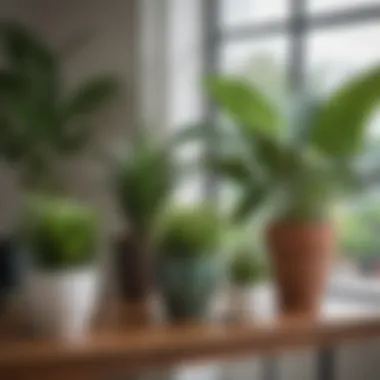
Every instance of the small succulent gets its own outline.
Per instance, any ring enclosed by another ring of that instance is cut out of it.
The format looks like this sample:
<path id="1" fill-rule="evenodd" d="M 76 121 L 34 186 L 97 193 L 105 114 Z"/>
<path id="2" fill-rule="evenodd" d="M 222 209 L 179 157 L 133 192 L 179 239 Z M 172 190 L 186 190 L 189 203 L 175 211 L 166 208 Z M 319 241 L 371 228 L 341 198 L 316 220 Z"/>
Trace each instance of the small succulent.
<path id="1" fill-rule="evenodd" d="M 239 286 L 246 286 L 254 283 L 263 279 L 267 274 L 267 269 L 263 260 L 252 252 L 248 250 L 241 250 L 235 254 L 230 264 L 229 269 L 229 279 L 232 284 Z"/>
<path id="2" fill-rule="evenodd" d="M 23 229 L 25 242 L 32 256 L 33 264 L 40 268 L 48 270 L 60 270 L 73 268 L 88 265 L 93 261 L 95 253 L 97 240 L 96 216 L 93 210 L 88 207 L 70 200 L 58 198 L 43 198 L 39 197 L 34 199 L 30 202 Z"/>
<path id="3" fill-rule="evenodd" d="M 199 207 L 193 208 L 181 208 L 170 210 L 160 223 L 159 231 L 157 235 L 158 249 L 161 256 L 178 258 L 187 257 L 207 256 L 215 254 L 219 241 L 221 229 L 221 223 L 214 211 L 206 207 Z"/>

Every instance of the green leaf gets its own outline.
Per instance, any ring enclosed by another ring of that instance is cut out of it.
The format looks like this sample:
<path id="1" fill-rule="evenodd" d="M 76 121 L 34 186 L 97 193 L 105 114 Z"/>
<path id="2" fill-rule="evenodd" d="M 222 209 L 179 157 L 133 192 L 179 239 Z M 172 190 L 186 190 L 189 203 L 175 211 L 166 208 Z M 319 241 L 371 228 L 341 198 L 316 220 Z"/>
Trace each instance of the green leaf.
<path id="1" fill-rule="evenodd" d="M 158 250 L 162 258 L 167 257 L 173 257 L 178 258 L 208 256 L 217 253 L 216 247 L 217 247 L 222 229 L 223 223 L 214 210 L 206 205 L 200 205 L 196 207 L 184 207 L 178 208 L 172 205 L 161 217 L 160 223 L 157 227 L 156 235 Z"/>
<path id="2" fill-rule="evenodd" d="M 243 188 L 243 193 L 240 199 L 234 209 L 232 215 L 233 220 L 237 222 L 243 222 L 255 212 L 261 205 L 265 198 L 268 193 L 268 190 L 265 186 L 256 184 L 250 184 Z"/>
<path id="3" fill-rule="evenodd" d="M 14 93 L 18 91 L 22 88 L 23 88 L 23 84 L 20 77 L 18 76 L 13 72 L 6 70 L 2 69 L 4 70 L 0 70 L 0 97 L 2 97 L 6 96 L 9 92 Z"/>
<path id="4" fill-rule="evenodd" d="M 155 141 L 150 142 L 139 140 L 134 142 L 133 151 L 122 160 L 117 167 L 116 180 L 116 188 L 122 209 L 131 227 L 137 230 L 149 231 L 158 213 L 167 200 L 173 186 L 175 171 L 172 159 L 167 151 L 162 151 L 160 145 Z"/>
<path id="5" fill-rule="evenodd" d="M 229 267 L 229 278 L 232 283 L 241 286 L 246 286 L 252 284 L 261 280 L 266 277 L 267 273 L 267 267 L 260 256 L 255 253 L 251 247 L 244 247 L 234 253 L 233 259 Z"/>
<path id="6" fill-rule="evenodd" d="M 33 33 L 22 25 L 14 22 L 6 22 L 0 25 L 0 30 L 4 43 L 4 53 L 6 66 L 15 73 L 27 84 L 27 88 L 29 93 L 32 98 L 44 101 L 50 101 L 55 100 L 58 96 L 59 74 L 59 62 L 52 49 L 46 44 L 41 41 L 38 36 Z"/>
<path id="7" fill-rule="evenodd" d="M 224 77 L 213 77 L 206 80 L 205 84 L 206 88 L 212 97 L 233 121 L 237 123 L 239 127 L 245 128 L 247 132 L 259 132 L 268 135 L 273 135 L 276 131 L 278 126 L 279 116 L 277 111 L 271 103 L 264 97 L 260 91 L 243 80 L 234 78 Z"/>
<path id="8" fill-rule="evenodd" d="M 52 198 L 39 197 L 32 198 L 28 206 L 28 211 L 24 218 L 24 227 L 23 232 L 26 243 L 34 259 L 34 263 L 45 269 L 51 270 L 55 270 L 79 267 L 84 265 L 88 265 L 94 260 L 96 252 L 97 230 L 97 220 L 96 215 L 93 209 L 84 205 L 62 198 Z"/>
<path id="9" fill-rule="evenodd" d="M 310 135 L 310 142 L 321 151 L 333 157 L 340 157 L 349 156 L 355 154 L 362 146 L 369 118 L 375 106 L 378 102 L 380 98 L 380 66 L 368 72 L 355 78 L 339 89 L 332 95 L 321 109 L 317 116 Z"/>
<path id="10" fill-rule="evenodd" d="M 86 82 L 77 88 L 74 93 L 67 102 L 66 108 L 68 116 L 83 116 L 94 112 L 113 96 L 116 92 L 118 88 L 118 83 L 114 77 L 104 75 L 106 76 L 99 76 Z"/>
<path id="11" fill-rule="evenodd" d="M 223 156 L 211 158 L 210 169 L 220 175 L 231 180 L 240 184 L 244 184 L 248 181 L 252 180 L 253 175 L 247 161 L 246 163 L 243 158 L 244 157 L 228 155 L 223 155 Z"/>
<path id="12" fill-rule="evenodd" d="M 268 178 L 276 181 L 283 179 L 297 171 L 301 163 L 300 157 L 297 152 L 273 138 L 257 135 L 254 144 L 255 153 L 258 161 Z"/>

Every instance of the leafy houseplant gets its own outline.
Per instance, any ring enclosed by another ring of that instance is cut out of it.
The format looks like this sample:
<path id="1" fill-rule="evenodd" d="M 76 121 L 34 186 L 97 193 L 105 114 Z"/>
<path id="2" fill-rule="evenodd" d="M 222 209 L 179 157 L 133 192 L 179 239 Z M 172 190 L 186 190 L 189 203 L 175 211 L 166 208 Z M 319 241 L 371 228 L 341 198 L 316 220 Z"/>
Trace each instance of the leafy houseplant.
<path id="1" fill-rule="evenodd" d="M 207 85 L 209 92 L 236 125 L 230 134 L 240 144 L 235 144 L 236 149 L 227 155 L 222 152 L 214 158 L 214 165 L 223 174 L 241 185 L 243 195 L 235 215 L 240 221 L 265 202 L 270 203 L 275 212 L 267 231 L 267 238 L 280 295 L 280 307 L 287 311 L 315 312 L 318 308 L 333 247 L 333 231 L 329 219 L 330 206 L 341 192 L 362 184 L 366 174 L 363 169 L 361 151 L 364 142 L 367 120 L 380 96 L 380 68 L 376 68 L 353 79 L 333 93 L 330 97 L 323 101 L 306 96 L 289 112 L 284 114 L 257 89 L 236 78 L 221 77 L 208 79 Z"/>
<path id="2" fill-rule="evenodd" d="M 176 174 L 170 151 L 163 143 L 144 131 L 140 131 L 127 148 L 124 156 L 117 162 L 114 181 L 120 206 L 126 220 L 125 232 L 118 242 L 116 264 L 123 295 L 129 300 L 144 301 L 150 292 L 153 279 L 152 266 L 152 242 L 155 224 L 173 188 Z"/>
<path id="3" fill-rule="evenodd" d="M 215 258 L 217 253 L 220 230 L 220 222 L 212 211 L 200 207 L 198 208 L 190 208 L 170 210 L 165 219 L 160 223 L 159 230 L 156 236 L 158 249 L 158 262 L 159 280 L 167 312 L 169 318 L 174 320 L 206 318 L 212 293 L 217 281 L 219 272 L 218 263 Z"/>
<path id="4" fill-rule="evenodd" d="M 96 75 L 83 79 L 73 88 L 68 91 L 64 78 L 63 64 L 66 60 L 68 51 L 58 51 L 52 48 L 39 37 L 23 25 L 12 22 L 1 22 L 0 27 L 0 47 L 2 54 L 2 64 L 0 71 L 0 158 L 12 167 L 18 175 L 22 190 L 35 193 L 62 193 L 64 187 L 59 168 L 62 161 L 82 151 L 88 145 L 92 132 L 93 116 L 104 107 L 116 92 L 118 86 L 115 78 L 107 74 Z M 4 260 L 4 276 L 15 279 L 11 282 L 17 283 L 20 271 L 18 247 L 14 243 L 10 249 L 6 243 L 7 250 L 3 253 L 18 258 Z M 70 54 L 77 53 L 71 49 Z"/>
<path id="5" fill-rule="evenodd" d="M 339 245 L 341 254 L 345 257 L 352 261 L 363 271 L 367 273 L 377 269 L 379 261 L 380 241 L 378 230 L 380 223 L 380 217 L 378 200 L 367 200 L 366 202 L 357 204 L 350 208 L 340 215 L 338 222 Z"/>
<path id="6" fill-rule="evenodd" d="M 61 190 L 62 185 L 57 175 L 57 164 L 64 157 L 77 153 L 85 147 L 89 140 L 92 129 L 92 117 L 114 95 L 117 88 L 116 79 L 110 75 L 96 75 L 85 79 L 74 89 L 66 91 L 63 75 L 64 56 L 50 47 L 30 30 L 16 23 L 1 23 L 0 28 L 0 41 L 4 57 L 4 64 L 0 71 L 0 157 L 16 168 L 21 178 L 24 188 L 42 191 Z"/>
<path id="7" fill-rule="evenodd" d="M 259 256 L 250 250 L 244 249 L 245 250 L 240 250 L 235 253 L 229 267 L 229 280 L 231 284 L 231 293 L 230 300 L 232 317 L 252 317 L 252 311 L 254 291 L 254 286 L 266 277 L 267 271 L 263 261 Z"/>
<path id="8" fill-rule="evenodd" d="M 86 207 L 69 200 L 56 198 L 42 198 L 34 200 L 31 204 L 26 227 L 26 239 L 32 255 L 34 265 L 41 269 L 49 271 L 62 271 L 80 267 L 86 267 L 91 264 L 94 258 L 94 251 L 96 248 L 96 218 L 94 212 L 90 209 Z"/>
<path id="9" fill-rule="evenodd" d="M 66 339 L 76 339 L 81 337 L 88 327 L 89 321 L 94 306 L 98 279 L 94 266 L 95 252 L 97 240 L 96 217 L 92 209 L 65 199 L 55 198 L 38 198 L 31 201 L 24 228 L 24 236 L 25 244 L 31 254 L 31 266 L 27 276 L 26 288 L 29 304 L 35 324 L 44 333 Z"/>
<path id="10" fill-rule="evenodd" d="M 249 252 L 238 252 L 234 255 L 233 259 L 230 264 L 229 271 L 229 278 L 231 283 L 236 286 L 244 288 L 244 287 L 249 286 L 263 279 L 266 274 L 266 270 L 263 261 L 253 253 L 248 251 Z"/>

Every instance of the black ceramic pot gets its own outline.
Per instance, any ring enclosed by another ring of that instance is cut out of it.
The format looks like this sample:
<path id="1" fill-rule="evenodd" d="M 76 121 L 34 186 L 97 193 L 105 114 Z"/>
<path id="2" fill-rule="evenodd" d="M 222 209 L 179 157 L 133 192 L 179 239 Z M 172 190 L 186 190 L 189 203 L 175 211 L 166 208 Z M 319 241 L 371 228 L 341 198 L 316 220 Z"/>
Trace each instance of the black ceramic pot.
<path id="1" fill-rule="evenodd" d="M 137 235 L 132 235 L 127 238 L 121 238 L 116 241 L 116 253 L 114 262 L 115 264 L 115 271 L 117 279 L 117 284 L 122 296 L 126 301 L 137 302 L 146 300 L 151 292 L 154 281 L 153 276 L 153 271 L 151 257 L 149 249 L 149 244 L 147 244 L 147 239 L 136 234 Z"/>
<path id="2" fill-rule="evenodd" d="M 0 307 L 3 307 L 8 295 L 15 289 L 20 282 L 21 276 L 21 264 L 20 255 L 15 240 L 10 237 L 5 236 L 1 236 L 0 239 Z"/>

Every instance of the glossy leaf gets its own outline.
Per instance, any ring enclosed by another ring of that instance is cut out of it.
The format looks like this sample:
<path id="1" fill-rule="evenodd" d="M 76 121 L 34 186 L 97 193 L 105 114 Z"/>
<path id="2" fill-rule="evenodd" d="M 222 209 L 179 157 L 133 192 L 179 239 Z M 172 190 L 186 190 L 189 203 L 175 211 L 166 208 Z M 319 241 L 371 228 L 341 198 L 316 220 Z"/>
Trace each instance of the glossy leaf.
<path id="1" fill-rule="evenodd" d="M 112 96 L 114 95 L 118 87 L 118 85 L 114 77 L 108 76 L 99 76 L 85 82 L 76 89 L 67 102 L 67 112 L 69 116 L 82 116 L 93 112 Z"/>
<path id="2" fill-rule="evenodd" d="M 19 172 L 25 173 L 25 178 L 32 178 L 41 175 L 54 177 L 54 169 L 50 167 L 52 162 L 57 161 L 65 155 L 79 150 L 85 146 L 89 139 L 92 124 L 89 117 L 99 110 L 115 93 L 117 85 L 116 79 L 108 75 L 94 76 L 87 79 L 78 87 L 71 92 L 67 94 L 61 80 L 62 75 L 60 58 L 50 46 L 28 29 L 17 23 L 1 23 L 0 28 L 0 34 L 4 47 L 4 66 L 0 73 L 0 119 L 4 125 L 1 131 L 0 155 L 4 159 L 18 165 Z M 28 162 L 38 162 L 38 171 L 35 170 L 36 165 L 29 165 Z M 42 181 L 36 178 L 38 183 L 49 182 L 46 178 Z M 40 167 L 45 165 L 44 170 Z"/>
<path id="3" fill-rule="evenodd" d="M 223 156 L 211 158 L 210 163 L 210 169 L 217 174 L 229 179 L 240 184 L 246 183 L 249 179 L 250 180 L 253 173 L 252 172 L 249 166 L 249 162 L 246 162 L 242 157 L 229 155 L 223 155 Z"/>
<path id="4" fill-rule="evenodd" d="M 208 78 L 205 83 L 206 89 L 211 96 L 227 115 L 240 127 L 245 129 L 247 133 L 254 132 L 259 132 L 268 135 L 273 135 L 277 131 L 279 118 L 278 112 L 275 108 L 258 90 L 241 79 L 225 77 L 216 77 L 212 78 Z"/>
<path id="5" fill-rule="evenodd" d="M 268 194 L 269 189 L 262 185 L 256 184 L 249 184 L 243 187 L 243 193 L 241 197 L 238 201 L 232 213 L 232 219 L 236 222 L 244 222 L 248 218 L 253 215 L 256 210 L 261 206 L 265 199 Z"/>
<path id="6" fill-rule="evenodd" d="M 334 157 L 343 157 L 352 155 L 358 152 L 362 146 L 369 117 L 380 99 L 380 66 L 366 73 L 355 78 L 342 87 L 329 98 L 321 109 L 313 126 L 310 137 L 310 142 L 322 152 Z"/>

